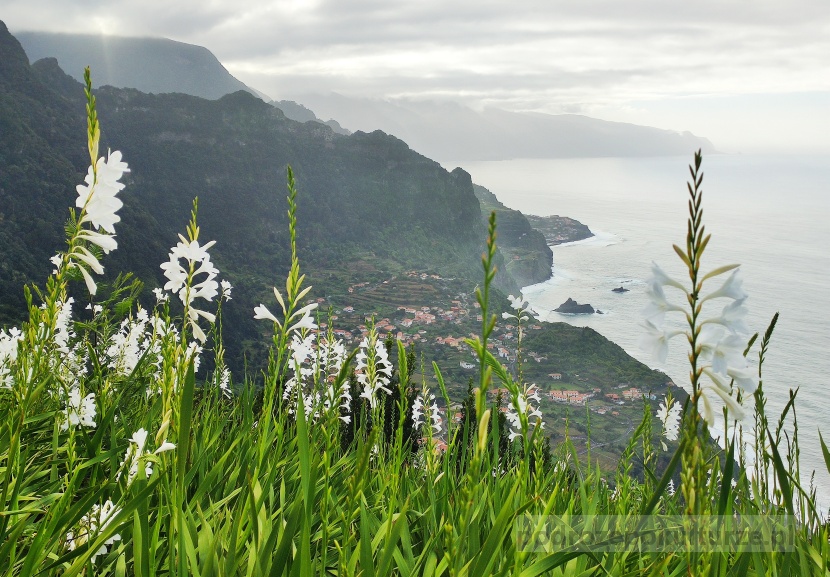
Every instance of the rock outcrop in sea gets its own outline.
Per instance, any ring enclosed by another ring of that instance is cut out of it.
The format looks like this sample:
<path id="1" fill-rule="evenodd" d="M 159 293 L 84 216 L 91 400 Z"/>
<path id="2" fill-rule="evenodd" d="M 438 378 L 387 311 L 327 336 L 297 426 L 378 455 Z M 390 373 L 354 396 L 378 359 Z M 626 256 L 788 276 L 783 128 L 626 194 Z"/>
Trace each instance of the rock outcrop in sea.
<path id="1" fill-rule="evenodd" d="M 580 304 L 571 298 L 568 298 L 567 301 L 553 311 L 565 314 L 591 314 L 598 312 L 589 304 Z"/>

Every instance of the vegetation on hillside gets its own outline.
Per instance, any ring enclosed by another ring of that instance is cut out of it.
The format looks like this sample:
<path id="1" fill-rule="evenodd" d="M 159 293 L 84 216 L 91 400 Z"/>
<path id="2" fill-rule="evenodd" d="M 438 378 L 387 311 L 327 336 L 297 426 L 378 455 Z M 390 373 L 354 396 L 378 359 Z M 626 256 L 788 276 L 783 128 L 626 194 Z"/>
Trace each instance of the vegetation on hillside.
<path id="1" fill-rule="evenodd" d="M 734 265 L 710 271 L 701 266 L 709 238 L 702 226 L 700 155 L 693 165 L 687 242 L 676 251 L 689 269 L 689 281 L 676 281 L 655 268 L 645 343 L 660 357 L 674 336 L 690 347 L 691 396 L 682 408 L 669 397 L 655 415 L 647 404 L 613 476 L 582 463 L 568 435 L 554 448 L 543 441 L 539 389 L 498 361 L 488 346 L 499 321 L 491 306 L 496 257 L 496 215 L 490 216 L 476 300 L 481 316 L 479 334 L 464 340 L 476 354 L 477 378 L 457 421 L 441 408 L 450 404 L 441 372 L 433 366 L 437 387 L 427 388 L 423 369 L 401 344 L 384 344 L 373 327 L 351 352 L 329 331 L 319 330 L 308 282 L 300 267 L 301 203 L 292 171 L 288 170 L 287 244 L 289 261 L 285 278 L 262 291 L 263 301 L 248 312 L 271 338 L 267 364 L 243 376 L 229 371 L 224 359 L 228 320 L 223 310 L 237 295 L 212 259 L 213 239 L 201 225 L 207 207 L 193 200 L 188 226 L 164 259 L 164 287 L 156 287 L 153 310 L 138 307 L 130 278 L 105 284 L 100 266 L 119 250 L 121 190 L 140 180 L 139 168 L 118 150 L 102 155 L 97 105 L 87 78 L 87 150 L 91 164 L 72 204 L 65 245 L 49 260 L 53 271 L 44 285 L 25 286 L 28 321 L 0 334 L 0 573 L 11 576 L 75 575 L 402 575 L 830 575 L 830 524 L 822 518 L 799 472 L 795 392 L 780 419 L 766 415 L 761 371 L 775 322 L 760 339 L 742 337 L 743 293 Z M 725 451 L 708 444 L 714 397 L 724 401 Z M 518 298 L 501 317 L 517 327 L 521 358 L 523 327 L 534 321 Z M 73 286 L 92 298 L 88 310 L 77 306 L 67 291 Z M 667 331 L 662 320 L 673 312 L 684 317 L 684 329 Z M 686 300 L 678 306 L 665 297 L 664 286 L 681 292 Z M 760 355 L 757 373 L 747 368 L 748 351 Z M 488 403 L 488 391 L 503 387 L 502 399 Z M 727 304 L 719 315 L 709 316 L 710 303 Z M 668 461 L 658 458 L 664 448 L 673 450 Z M 741 414 L 754 404 L 755 420 Z M 785 424 L 796 433 L 785 438 Z"/>
<path id="2" fill-rule="evenodd" d="M 342 271 L 359 270 L 363 261 L 382 267 L 384 273 L 416 269 L 464 279 L 470 292 L 477 281 L 477 260 L 486 232 L 468 174 L 458 170 L 452 173 L 413 151 L 404 142 L 379 132 L 344 136 L 319 123 L 300 123 L 289 120 L 277 109 L 242 91 L 212 102 L 183 94 L 151 95 L 108 87 L 99 91 L 102 124 L 101 149 L 122 150 L 136 169 L 125 177 L 128 185 L 119 233 L 120 250 L 111 255 L 106 271 L 111 282 L 120 270 L 131 270 L 150 290 L 166 283 L 158 266 L 180 228 L 179 215 L 187 213 L 193 196 L 201 198 L 203 231 L 219 242 L 213 252 L 215 261 L 235 278 L 235 299 L 225 308 L 228 321 L 228 363 L 241 370 L 246 356 L 260 358 L 267 353 L 257 337 L 261 332 L 246 312 L 264 297 L 262 288 L 290 266 L 285 212 L 271 201 L 287 164 L 291 164 L 307 201 L 300 206 L 300 240 L 307 271 L 322 296 L 340 293 L 357 280 Z M 67 207 L 88 163 L 78 151 L 84 149 L 82 115 L 84 100 L 82 86 L 64 74 L 53 59 L 29 65 L 21 46 L 3 25 L 0 31 L 0 120 L 3 136 L 0 146 L 0 187 L 3 252 L 0 258 L 0 321 L 20 323 L 26 306 L 18 287 L 49 274 L 48 259 L 62 237 Z M 515 281 L 506 276 L 500 286 L 507 291 L 519 289 Z M 70 287 L 70 294 L 79 300 L 84 296 Z M 142 305 L 151 306 L 145 290 Z"/>

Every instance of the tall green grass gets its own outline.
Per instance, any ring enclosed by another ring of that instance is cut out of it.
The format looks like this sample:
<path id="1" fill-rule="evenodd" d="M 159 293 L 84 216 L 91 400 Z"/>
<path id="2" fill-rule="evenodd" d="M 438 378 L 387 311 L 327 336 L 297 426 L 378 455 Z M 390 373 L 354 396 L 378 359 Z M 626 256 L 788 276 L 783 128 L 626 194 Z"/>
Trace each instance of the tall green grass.
<path id="1" fill-rule="evenodd" d="M 67 285 L 85 280 L 84 262 L 72 257 L 82 245 L 97 259 L 104 256 L 83 234 L 83 210 L 70 222 L 67 250 L 43 288 L 25 288 L 30 318 L 17 332 L 4 332 L 3 388 L 0 392 L 0 573 L 11 576 L 84 575 L 148 576 L 479 575 L 830 575 L 830 531 L 798 469 L 798 443 L 794 393 L 781 416 L 767 416 L 763 383 L 745 403 L 756 410 L 742 425 L 756 442 L 748 446 L 737 432 L 722 451 L 715 450 L 697 410 L 698 380 L 692 346 L 692 397 L 686 406 L 680 441 L 666 469 L 658 470 L 652 430 L 657 424 L 647 409 L 612 478 L 580 460 L 569 440 L 546 453 L 543 431 L 529 409 L 533 391 L 488 352 L 487 341 L 497 320 L 489 308 L 496 244 L 496 216 L 491 216 L 478 298 L 483 320 L 480 336 L 469 341 L 479 357 L 479 382 L 464 422 L 442 419 L 446 451 L 435 450 L 431 393 L 450 406 L 442 376 L 434 364 L 439 391 L 428 392 L 402 345 L 378 346 L 372 333 L 363 348 L 332 361 L 333 336 L 313 328 L 295 240 L 297 189 L 288 170 L 288 207 L 293 259 L 289 275 L 275 292 L 277 314 L 261 315 L 274 329 L 269 364 L 230 381 L 222 359 L 221 295 L 216 313 L 190 313 L 200 301 L 160 294 L 155 310 L 141 312 L 135 300 L 141 284 L 126 275 L 99 292 L 92 312 L 70 313 Z M 543 532 L 546 516 L 631 518 L 657 515 L 782 516 L 795 527 L 792 551 L 701 551 L 680 547 L 670 551 L 604 550 L 576 546 L 533 552 L 516 540 L 517 521 L 532 519 Z M 508 389 L 518 436 L 507 455 L 503 440 L 508 424 L 485 399 L 493 385 Z M 694 195 L 686 255 L 693 270 L 705 247 L 698 197 Z M 99 132 L 93 98 L 89 92 L 90 156 L 96 164 Z M 424 401 L 424 422 L 413 434 L 411 401 L 419 393 Z M 759 342 L 759 378 L 775 325 L 775 318 Z M 197 292 L 199 264 L 191 260 L 183 290 Z M 94 394 L 94 427 L 77 417 L 90 413 L 79 400 Z M 183 242 L 198 242 L 196 203 Z M 210 357 L 214 371 L 196 370 L 198 357 Z M 630 475 L 635 459 L 644 463 L 643 479 Z M 698 156 L 689 192 L 701 185 Z M 306 358 L 297 357 L 302 341 L 308 343 Z M 821 440 L 829 470 L 830 454 Z M 197 336 L 208 325 L 205 342 Z"/>

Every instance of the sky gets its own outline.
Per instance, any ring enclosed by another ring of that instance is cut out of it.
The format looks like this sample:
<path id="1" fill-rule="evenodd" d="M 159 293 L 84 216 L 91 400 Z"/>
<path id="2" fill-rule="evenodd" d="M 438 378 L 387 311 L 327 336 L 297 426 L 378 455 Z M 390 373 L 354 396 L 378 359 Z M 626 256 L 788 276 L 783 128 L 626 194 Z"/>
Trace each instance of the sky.
<path id="1" fill-rule="evenodd" d="M 165 37 L 208 47 L 238 79 L 276 99 L 300 99 L 302 94 L 332 92 L 369 98 L 455 100 L 479 109 L 492 106 L 509 110 L 583 114 L 592 117 L 691 132 L 709 138 L 722 152 L 830 154 L 830 0 L 703 0 L 696 2 L 668 0 L 23 0 L 4 0 L 0 15 L 12 32 L 27 30 Z"/>

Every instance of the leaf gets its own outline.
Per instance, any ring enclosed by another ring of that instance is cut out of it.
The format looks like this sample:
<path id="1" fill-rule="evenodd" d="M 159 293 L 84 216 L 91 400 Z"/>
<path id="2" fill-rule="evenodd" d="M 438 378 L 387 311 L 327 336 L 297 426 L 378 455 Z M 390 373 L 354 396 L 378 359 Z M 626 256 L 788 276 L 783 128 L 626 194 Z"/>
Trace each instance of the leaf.
<path id="1" fill-rule="evenodd" d="M 535 577 L 563 565 L 569 561 L 585 554 L 582 552 L 557 552 L 544 557 L 520 573 L 520 577 Z"/>
<path id="2" fill-rule="evenodd" d="M 372 552 L 372 543 L 371 532 L 369 524 L 369 518 L 365 506 L 365 502 L 361 499 L 360 512 L 360 540 L 359 544 L 360 558 L 360 563 L 363 574 L 369 577 L 374 577 L 374 562 Z"/>
<path id="3" fill-rule="evenodd" d="M 772 453 L 774 467 L 780 483 L 782 494 L 785 506 L 793 519 L 795 519 L 794 510 L 792 499 L 792 492 L 789 480 L 789 475 L 783 463 L 774 440 L 771 433 L 767 431 L 768 436 Z"/>
<path id="4" fill-rule="evenodd" d="M 821 446 L 826 467 L 830 474 L 830 451 L 825 443 L 823 439 L 820 430 L 819 432 L 819 437 Z"/>
<path id="5" fill-rule="evenodd" d="M 718 515 L 722 516 L 726 514 L 727 508 L 729 504 L 732 491 L 732 481 L 734 465 L 734 438 L 730 443 L 726 459 L 725 466 L 721 483 L 721 488 L 718 506 Z"/>
<path id="6" fill-rule="evenodd" d="M 180 399 L 180 405 L 179 414 L 180 418 L 177 445 L 177 465 L 178 479 L 179 483 L 184 483 L 188 454 L 190 446 L 190 433 L 191 429 L 195 383 L 194 364 L 192 359 L 188 366 Z"/>
<path id="7" fill-rule="evenodd" d="M 660 481 L 654 490 L 654 494 L 646 506 L 641 512 L 641 515 L 646 516 L 650 514 L 659 501 L 665 490 L 675 470 L 680 462 L 683 450 L 687 441 L 684 437 L 679 444 Z"/>
<path id="8" fill-rule="evenodd" d="M 692 266 L 690 261 L 688 257 L 684 251 L 679 247 L 677 245 L 673 245 L 673 248 L 678 255 L 689 268 Z"/>
<path id="9" fill-rule="evenodd" d="M 738 264 L 731 264 L 729 265 L 725 265 L 717 268 L 704 275 L 701 282 L 720 275 L 730 271 L 741 266 Z"/>

